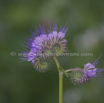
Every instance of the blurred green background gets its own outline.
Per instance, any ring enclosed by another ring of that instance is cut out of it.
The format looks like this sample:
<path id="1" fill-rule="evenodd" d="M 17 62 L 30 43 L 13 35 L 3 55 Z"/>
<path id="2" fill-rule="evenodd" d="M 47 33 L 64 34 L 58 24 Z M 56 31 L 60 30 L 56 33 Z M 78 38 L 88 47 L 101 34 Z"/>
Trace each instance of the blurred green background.
<path id="1" fill-rule="evenodd" d="M 91 53 L 94 55 L 74 56 L 61 57 L 58 59 L 64 69 L 79 67 L 83 68 L 83 65 L 87 63 L 97 59 L 101 53 L 100 63 L 95 67 L 100 68 L 104 68 L 104 0 L 24 0 L 0 0 L 0 103 L 58 103 L 58 72 L 55 64 L 52 60 L 51 70 L 45 73 L 40 73 L 36 71 L 31 62 L 26 61 L 21 63 L 19 57 L 18 53 L 21 53 L 23 50 L 21 43 L 26 40 L 27 37 L 31 37 L 30 29 L 34 30 L 36 25 L 38 27 L 39 24 L 43 24 L 48 25 L 48 21 L 54 24 L 56 20 L 59 29 L 61 25 L 64 25 L 67 21 L 67 25 L 70 26 L 67 32 L 65 37 L 67 40 L 68 52 L 73 53 Z M 70 80 L 71 79 L 64 76 L 64 103 L 104 103 L 104 77 L 99 77 L 96 79 L 92 80 L 84 86 L 74 86 Z M 10 55 L 11 52 L 15 52 L 17 54 L 14 56 Z"/>

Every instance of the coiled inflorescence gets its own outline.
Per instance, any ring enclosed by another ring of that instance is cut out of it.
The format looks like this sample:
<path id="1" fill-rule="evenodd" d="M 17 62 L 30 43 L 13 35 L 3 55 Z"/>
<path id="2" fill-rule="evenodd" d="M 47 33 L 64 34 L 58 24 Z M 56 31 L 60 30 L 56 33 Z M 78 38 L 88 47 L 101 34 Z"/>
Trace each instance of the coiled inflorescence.
<path id="1" fill-rule="evenodd" d="M 84 84 L 88 82 L 88 80 L 89 82 L 91 78 L 99 76 L 102 76 L 102 73 L 100 72 L 104 71 L 104 69 L 99 68 L 95 68 L 95 64 L 96 66 L 98 62 L 96 62 L 98 59 L 93 63 L 91 64 L 92 63 L 88 63 L 84 65 L 84 69 L 82 69 L 76 68 L 76 70 L 75 72 L 73 68 L 73 72 L 72 70 L 70 77 L 71 75 L 71 79 L 74 84 Z"/>
<path id="2" fill-rule="evenodd" d="M 66 52 L 67 47 L 66 43 L 68 42 L 64 39 L 65 35 L 66 31 L 67 31 L 68 27 L 66 27 L 66 24 L 63 28 L 61 27 L 59 32 L 57 32 L 57 25 L 53 26 L 53 31 L 52 28 L 51 29 L 52 31 L 49 31 L 49 28 L 46 32 L 43 25 L 42 27 L 40 26 L 39 25 L 39 30 L 35 28 L 35 31 L 31 32 L 32 34 L 32 38 L 27 39 L 27 43 L 26 41 L 25 46 L 26 47 L 29 49 L 26 53 L 26 51 L 22 53 L 25 54 L 27 55 L 23 55 L 23 59 L 22 57 L 23 60 L 32 61 L 33 64 L 36 69 L 37 70 L 41 72 L 44 72 L 49 69 L 50 64 L 49 60 L 50 61 L 49 59 L 53 56 L 59 56 L 64 53 Z"/>

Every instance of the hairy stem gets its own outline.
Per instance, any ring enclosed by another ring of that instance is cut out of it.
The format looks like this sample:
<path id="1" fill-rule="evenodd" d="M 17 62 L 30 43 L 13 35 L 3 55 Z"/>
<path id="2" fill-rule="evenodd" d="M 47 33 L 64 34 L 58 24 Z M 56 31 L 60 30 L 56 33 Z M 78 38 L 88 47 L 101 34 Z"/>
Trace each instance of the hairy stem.
<path id="1" fill-rule="evenodd" d="M 63 73 L 59 71 L 59 103 L 63 103 Z"/>
<path id="2" fill-rule="evenodd" d="M 53 57 L 55 62 L 56 62 L 57 67 L 59 72 L 59 103 L 63 103 L 63 73 L 60 69 L 61 67 L 56 57 Z"/>
<path id="3" fill-rule="evenodd" d="M 65 72 L 76 71 L 84 71 L 81 69 L 69 69 L 67 70 L 63 71 Z"/>
<path id="4" fill-rule="evenodd" d="M 60 67 L 60 65 L 56 57 L 54 55 L 53 59 L 54 57 L 54 60 L 56 63 L 58 70 Z"/>

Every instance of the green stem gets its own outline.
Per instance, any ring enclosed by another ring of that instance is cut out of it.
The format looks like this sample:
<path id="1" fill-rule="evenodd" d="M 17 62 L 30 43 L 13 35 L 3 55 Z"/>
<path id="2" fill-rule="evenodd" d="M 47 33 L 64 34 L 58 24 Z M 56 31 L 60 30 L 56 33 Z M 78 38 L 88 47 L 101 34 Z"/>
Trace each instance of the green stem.
<path id="1" fill-rule="evenodd" d="M 61 67 L 56 57 L 55 56 L 53 57 L 56 63 L 57 67 L 59 71 L 59 103 L 63 103 L 63 73 L 60 69 Z"/>
<path id="2" fill-rule="evenodd" d="M 63 103 L 63 72 L 60 72 L 59 70 L 59 103 Z"/>
<path id="3" fill-rule="evenodd" d="M 56 63 L 58 70 L 60 67 L 60 65 L 56 57 L 54 55 L 53 59 L 54 57 L 54 60 Z"/>
<path id="4" fill-rule="evenodd" d="M 76 71 L 84 71 L 81 69 L 69 69 L 67 70 L 63 71 L 65 72 Z"/>

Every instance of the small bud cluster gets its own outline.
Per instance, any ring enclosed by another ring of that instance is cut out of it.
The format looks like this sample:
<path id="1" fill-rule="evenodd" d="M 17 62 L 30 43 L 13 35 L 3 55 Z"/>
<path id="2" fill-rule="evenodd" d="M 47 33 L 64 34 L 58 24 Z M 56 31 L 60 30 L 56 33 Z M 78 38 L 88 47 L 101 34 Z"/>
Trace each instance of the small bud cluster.
<path id="1" fill-rule="evenodd" d="M 71 78 L 72 82 L 76 85 L 77 84 L 83 84 L 88 83 L 86 82 L 90 80 L 89 76 L 87 76 L 87 75 L 82 72 L 84 71 L 73 71 L 71 74 Z"/>
<path id="2" fill-rule="evenodd" d="M 91 78 L 99 76 L 103 76 L 101 75 L 102 73 L 100 72 L 104 71 L 104 69 L 96 68 L 95 69 L 95 64 L 96 66 L 98 62 L 96 62 L 99 58 L 93 63 L 91 64 L 92 63 L 88 63 L 84 65 L 84 69 L 78 69 L 80 68 L 76 69 L 76 70 L 75 72 L 73 68 L 73 72 L 72 70 L 70 77 L 71 75 L 71 79 L 74 84 L 84 84 L 88 82 L 88 80 L 89 82 Z M 80 71 L 79 72 L 79 70 L 80 70 Z"/>

